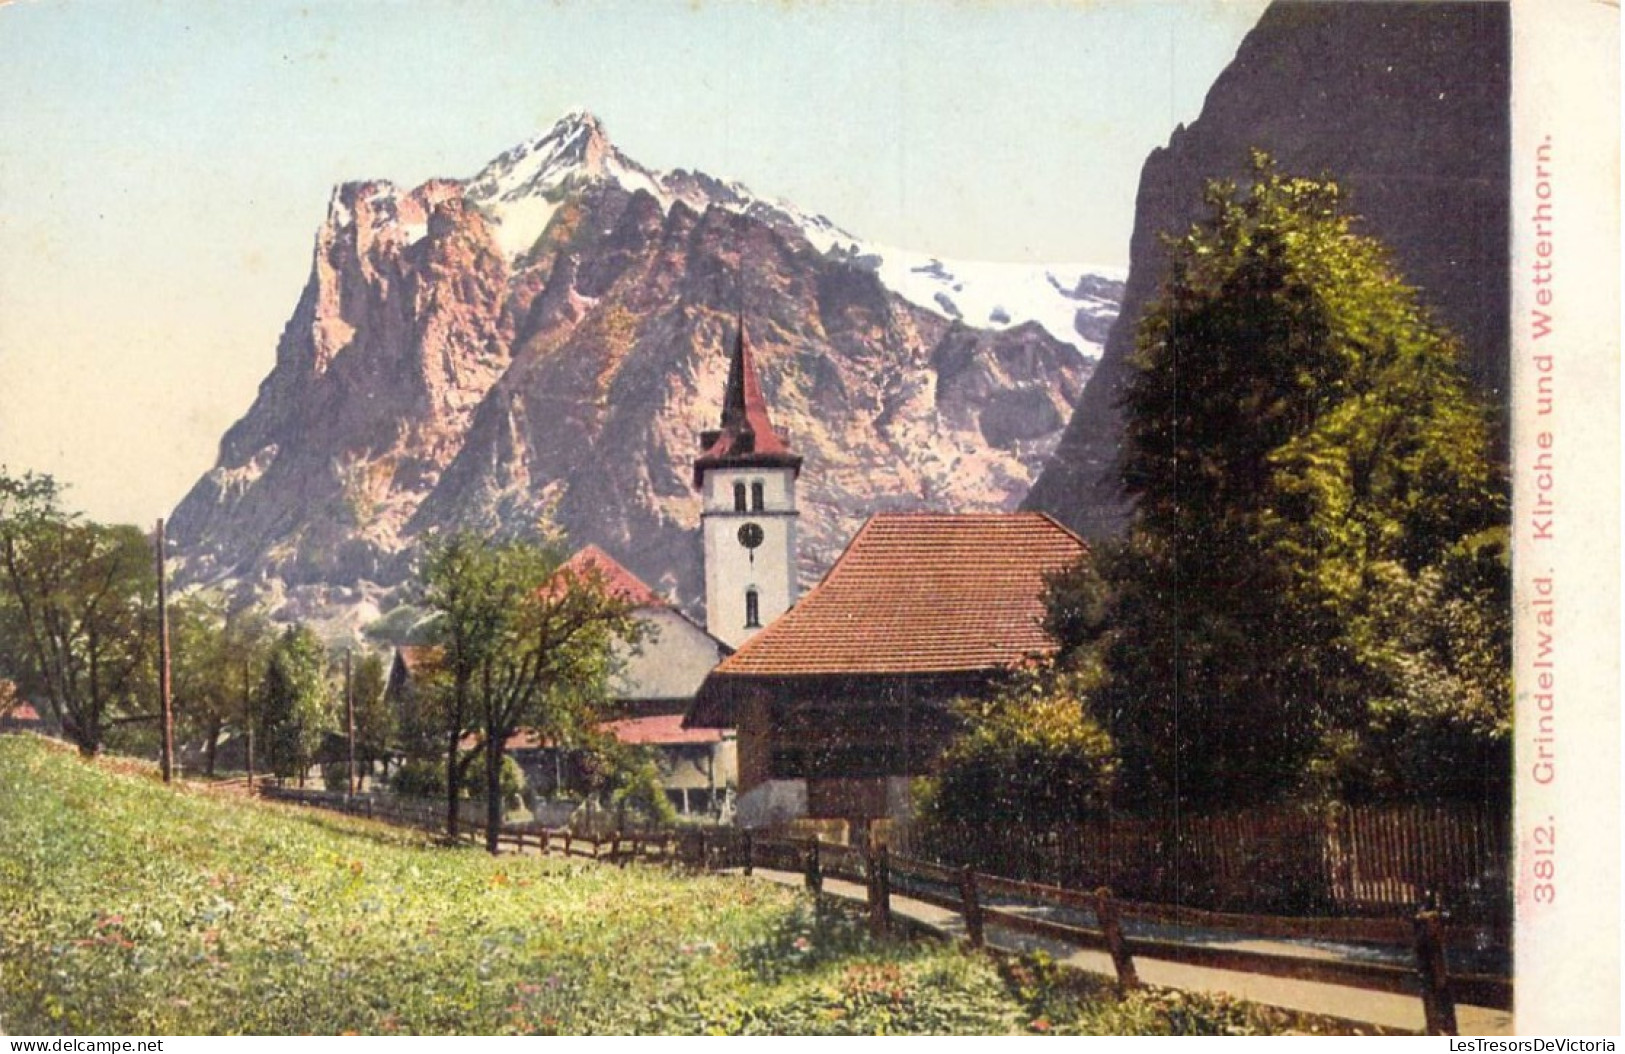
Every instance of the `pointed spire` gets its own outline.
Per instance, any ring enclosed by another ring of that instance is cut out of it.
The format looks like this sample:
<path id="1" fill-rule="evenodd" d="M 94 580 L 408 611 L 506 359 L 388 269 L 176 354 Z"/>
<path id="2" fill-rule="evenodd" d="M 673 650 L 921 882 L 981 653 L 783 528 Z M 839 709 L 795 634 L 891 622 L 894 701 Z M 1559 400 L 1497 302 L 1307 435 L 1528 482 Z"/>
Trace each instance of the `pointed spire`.
<path id="1" fill-rule="evenodd" d="M 802 459 L 793 453 L 774 427 L 761 390 L 752 348 L 746 335 L 743 315 L 741 311 L 732 355 L 719 430 L 702 433 L 701 444 L 704 451 L 695 464 L 696 486 L 707 468 L 727 466 L 784 466 L 798 470 Z"/>

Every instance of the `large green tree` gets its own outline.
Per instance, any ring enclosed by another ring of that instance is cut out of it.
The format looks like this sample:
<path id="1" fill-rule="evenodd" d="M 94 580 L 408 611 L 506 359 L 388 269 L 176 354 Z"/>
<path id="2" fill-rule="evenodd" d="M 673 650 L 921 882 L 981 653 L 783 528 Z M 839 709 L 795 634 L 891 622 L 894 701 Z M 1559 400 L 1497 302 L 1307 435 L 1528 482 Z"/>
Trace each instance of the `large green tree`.
<path id="1" fill-rule="evenodd" d="M 156 572 L 147 539 L 135 527 L 97 525 L 63 509 L 57 484 L 50 476 L 28 473 L 15 478 L 0 470 L 0 646 L 27 693 L 44 701 L 66 736 L 88 755 L 100 750 L 111 726 L 118 721 L 151 720 L 157 707 L 141 690 L 150 680 L 154 643 Z"/>
<path id="2" fill-rule="evenodd" d="M 1487 415 L 1465 387 L 1456 340 L 1432 320 L 1378 241 L 1357 234 L 1334 182 L 1286 177 L 1259 155 L 1247 187 L 1216 183 L 1208 190 L 1209 220 L 1171 244 L 1170 277 L 1144 317 L 1125 393 L 1124 483 L 1137 502 L 1137 518 L 1124 542 L 1101 553 L 1101 569 L 1111 587 L 1104 707 L 1137 791 L 1201 804 L 1271 798 L 1313 770 L 1351 784 L 1374 772 L 1384 730 L 1434 728 L 1447 740 L 1477 737 L 1487 760 L 1505 739 L 1508 710 L 1504 470 L 1492 459 Z M 1390 786 L 1365 780 L 1364 792 L 1406 794 L 1401 767 L 1389 763 Z"/>
<path id="3" fill-rule="evenodd" d="M 250 731 L 257 713 L 254 688 L 263 682 L 276 634 L 266 616 L 251 607 L 232 612 L 226 597 L 214 592 L 199 590 L 171 603 L 170 632 L 174 713 L 183 738 L 203 742 L 205 774 L 214 776 L 219 739 L 227 730 Z"/>
<path id="4" fill-rule="evenodd" d="M 461 532 L 431 546 L 424 566 L 426 604 L 440 614 L 433 627 L 443 650 L 442 663 L 450 683 L 445 715 L 448 771 L 448 827 L 455 833 L 457 784 L 467 760 L 458 744 L 471 729 L 478 736 L 486 768 L 487 848 L 495 854 L 502 820 L 501 769 L 507 741 L 519 729 L 530 729 L 555 743 L 570 742 L 601 716 L 614 659 L 612 646 L 616 640 L 636 642 L 641 631 L 629 604 L 608 591 L 598 573 L 577 574 L 562 565 L 557 547 L 524 540 L 496 540 Z"/>
<path id="5" fill-rule="evenodd" d="M 272 769 L 280 778 L 297 777 L 301 785 L 326 732 L 333 726 L 331 687 L 327 678 L 327 656 L 322 642 L 309 627 L 298 624 L 287 627 L 272 646 L 258 704 L 261 736 Z"/>

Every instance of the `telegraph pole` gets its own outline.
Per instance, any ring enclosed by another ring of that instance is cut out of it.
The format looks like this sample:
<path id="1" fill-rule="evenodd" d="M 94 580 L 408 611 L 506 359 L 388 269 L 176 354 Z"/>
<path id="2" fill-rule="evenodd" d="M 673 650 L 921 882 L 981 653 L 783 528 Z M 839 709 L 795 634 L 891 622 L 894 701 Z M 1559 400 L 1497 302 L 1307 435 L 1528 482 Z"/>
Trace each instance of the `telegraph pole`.
<path id="1" fill-rule="evenodd" d="M 357 792 L 356 737 L 354 700 L 352 684 L 352 648 L 347 648 L 345 654 L 345 694 L 348 736 L 348 794 L 353 795 Z"/>
<path id="2" fill-rule="evenodd" d="M 255 778 L 254 729 L 256 717 L 253 711 L 251 692 L 250 665 L 246 660 L 243 664 L 243 707 L 246 736 L 246 763 L 249 793 L 253 792 Z"/>
<path id="3" fill-rule="evenodd" d="M 158 624 L 158 645 L 159 649 L 158 672 L 161 712 L 162 749 L 161 770 L 163 781 L 167 783 L 172 780 L 174 768 L 174 731 L 171 692 L 171 668 L 165 558 L 165 526 L 163 518 L 158 518 L 156 526 L 155 557 L 157 576 Z"/>

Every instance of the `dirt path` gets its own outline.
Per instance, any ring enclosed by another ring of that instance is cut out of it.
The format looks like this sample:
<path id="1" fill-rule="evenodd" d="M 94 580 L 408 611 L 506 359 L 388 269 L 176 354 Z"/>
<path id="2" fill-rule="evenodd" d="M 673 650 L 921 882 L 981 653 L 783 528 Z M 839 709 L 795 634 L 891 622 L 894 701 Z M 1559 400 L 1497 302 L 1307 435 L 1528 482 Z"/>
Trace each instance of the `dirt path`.
<path id="1" fill-rule="evenodd" d="M 1221 993 L 1276 1007 L 1417 1032 L 1425 1026 L 1420 998 L 1298 980 L 1220 970 L 1140 958 L 1134 962 L 1139 976 L 1146 984 L 1192 991 Z M 989 924 L 985 936 L 989 945 L 1007 951 L 1042 950 L 1058 961 L 1105 976 L 1116 976 L 1106 952 L 1079 949 L 1060 941 L 1027 935 Z M 948 939 L 962 939 L 965 935 L 962 919 L 955 912 L 894 893 L 891 899 L 893 913 Z M 1457 1005 L 1458 1026 L 1462 1035 L 1510 1035 L 1513 1026 L 1511 1013 L 1485 1008 Z M 825 894 L 864 903 L 867 890 L 860 884 L 826 878 L 822 887 Z M 1303 948 L 1271 941 L 1238 937 L 1232 946 L 1256 951 L 1304 954 Z M 780 884 L 800 886 L 804 880 L 801 874 L 756 868 L 753 876 Z"/>

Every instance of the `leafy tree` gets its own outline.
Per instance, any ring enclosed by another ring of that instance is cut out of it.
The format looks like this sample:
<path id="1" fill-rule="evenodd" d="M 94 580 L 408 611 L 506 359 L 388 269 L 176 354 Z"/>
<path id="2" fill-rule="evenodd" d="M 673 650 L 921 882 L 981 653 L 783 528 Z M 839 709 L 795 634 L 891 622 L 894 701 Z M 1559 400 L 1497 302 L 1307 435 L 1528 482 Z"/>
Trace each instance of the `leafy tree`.
<path id="1" fill-rule="evenodd" d="M 354 662 L 352 674 L 352 686 L 355 714 L 358 763 L 365 764 L 369 772 L 378 760 L 388 757 L 390 744 L 395 732 L 395 717 L 385 697 L 386 677 L 383 657 L 375 653 L 367 653 Z"/>
<path id="2" fill-rule="evenodd" d="M 264 722 L 263 712 L 264 694 L 255 690 L 266 678 L 277 635 L 272 624 L 263 611 L 251 607 L 229 613 L 222 628 L 215 655 L 219 665 L 217 673 L 239 700 L 232 719 L 244 733 L 246 769 L 251 782 L 256 774 L 256 736 Z"/>
<path id="3" fill-rule="evenodd" d="M 557 549 L 522 540 L 496 541 L 461 532 L 431 547 L 425 564 L 426 602 L 442 615 L 435 625 L 451 685 L 446 725 L 448 770 L 460 777 L 466 763 L 458 744 L 471 727 L 478 735 L 486 764 L 487 848 L 495 854 L 502 816 L 501 765 L 507 739 L 523 727 L 556 742 L 566 742 L 591 725 L 601 712 L 614 662 L 611 646 L 616 639 L 636 642 L 640 631 L 629 604 L 608 592 L 596 571 L 581 576 L 562 566 Z M 448 787 L 448 828 L 455 832 L 456 793 Z"/>
<path id="4" fill-rule="evenodd" d="M 156 577 L 147 540 L 135 527 L 97 525 L 61 509 L 59 488 L 51 476 L 28 473 L 17 479 L 0 470 L 0 636 L 26 692 L 44 700 L 63 732 L 87 755 L 99 751 L 111 726 L 118 721 L 152 720 L 154 707 L 143 709 L 138 698 L 151 668 Z"/>
<path id="5" fill-rule="evenodd" d="M 231 728 L 248 731 L 255 711 L 253 688 L 263 680 L 275 634 L 264 615 L 250 608 L 232 614 L 223 595 L 200 591 L 172 602 L 170 614 L 171 661 L 175 715 L 183 736 L 204 741 L 206 775 L 215 774 L 217 747 L 222 733 Z"/>
<path id="6" fill-rule="evenodd" d="M 599 730 L 592 730 L 581 736 L 573 756 L 574 766 L 583 780 L 583 789 L 616 814 L 619 826 L 629 812 L 657 825 L 676 822 L 677 813 L 664 789 L 656 750 L 646 745 L 624 743 Z"/>
<path id="7" fill-rule="evenodd" d="M 1085 701 L 1098 675 L 1093 672 L 1048 667 L 1025 673 L 987 699 L 962 700 L 956 707 L 967 728 L 947 748 L 934 774 L 919 789 L 920 815 L 926 825 L 967 823 L 1036 828 L 1061 826 L 1102 811 L 1108 807 L 1117 767 L 1112 740 L 1087 711 Z"/>
<path id="8" fill-rule="evenodd" d="M 1503 626 L 1490 611 L 1505 584 L 1505 471 L 1491 459 L 1486 415 L 1465 388 L 1456 341 L 1430 319 L 1379 243 L 1354 232 L 1334 182 L 1285 177 L 1258 154 L 1249 187 L 1209 186 L 1210 219 L 1171 245 L 1170 277 L 1146 313 L 1125 394 L 1124 483 L 1137 501 L 1137 518 L 1124 544 L 1101 561 L 1112 594 L 1101 648 L 1110 676 L 1101 701 L 1138 793 L 1200 803 L 1267 799 L 1300 780 L 1311 760 L 1360 740 L 1368 755 L 1399 714 L 1452 714 L 1443 725 L 1498 737 L 1509 705 Z M 1463 725 L 1456 689 L 1470 684 L 1479 714 Z M 1446 572 L 1458 556 L 1478 569 L 1476 576 Z"/>
<path id="9" fill-rule="evenodd" d="M 324 647 L 312 630 L 302 624 L 288 627 L 274 643 L 261 689 L 260 714 L 262 737 L 273 770 L 281 779 L 296 775 L 301 785 L 326 732 L 331 726 L 331 692 L 326 676 L 327 665 Z"/>

